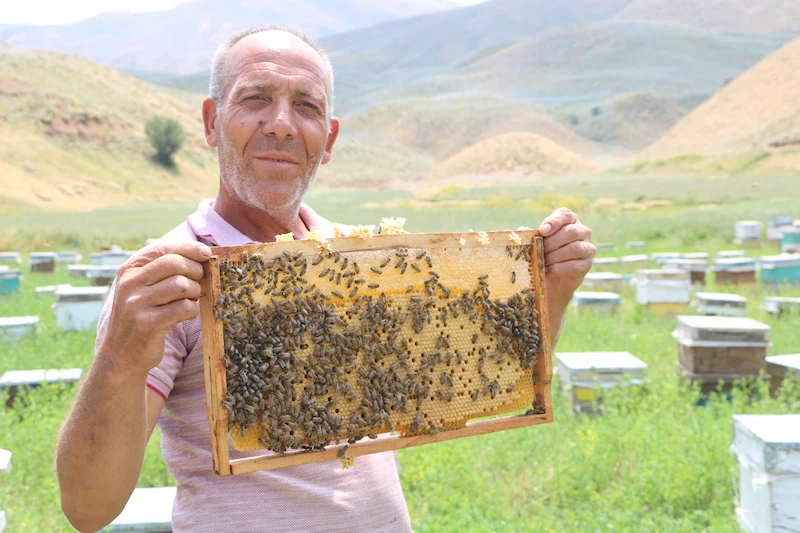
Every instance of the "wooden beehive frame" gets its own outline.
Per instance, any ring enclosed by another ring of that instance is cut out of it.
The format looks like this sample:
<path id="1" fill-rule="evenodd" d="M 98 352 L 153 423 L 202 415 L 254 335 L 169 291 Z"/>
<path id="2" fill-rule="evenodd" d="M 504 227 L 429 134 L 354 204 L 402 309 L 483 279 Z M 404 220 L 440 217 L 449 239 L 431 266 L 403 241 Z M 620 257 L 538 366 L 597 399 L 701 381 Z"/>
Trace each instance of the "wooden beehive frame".
<path id="1" fill-rule="evenodd" d="M 205 263 L 200 302 L 207 406 L 210 429 L 214 472 L 220 475 L 232 475 L 337 459 L 344 444 L 331 444 L 323 450 L 297 450 L 231 460 L 229 446 L 229 428 L 228 411 L 221 403 L 226 395 L 226 383 L 225 350 L 222 320 L 215 317 L 214 304 L 222 291 L 219 264 L 224 260 L 239 261 L 243 251 L 251 255 L 259 253 L 273 257 L 284 252 L 302 252 L 309 257 L 319 254 L 319 244 L 313 241 L 285 242 L 214 248 L 215 255 Z M 534 399 L 539 397 L 545 413 L 501 416 L 467 423 L 465 427 L 429 434 L 406 436 L 395 435 L 374 440 L 364 439 L 347 447 L 348 454 L 354 457 L 493 432 L 552 422 L 551 386 L 552 368 L 546 289 L 543 239 L 536 230 L 517 231 L 523 245 L 531 245 L 529 269 L 539 322 L 541 342 L 537 360 L 532 371 L 538 378 L 533 380 Z M 380 235 L 367 239 L 352 237 L 333 239 L 327 243 L 331 252 L 348 252 L 373 250 L 475 248 L 482 246 L 473 238 L 461 239 L 474 234 L 444 233 Z M 509 243 L 509 232 L 489 232 L 490 246 L 506 248 Z"/>

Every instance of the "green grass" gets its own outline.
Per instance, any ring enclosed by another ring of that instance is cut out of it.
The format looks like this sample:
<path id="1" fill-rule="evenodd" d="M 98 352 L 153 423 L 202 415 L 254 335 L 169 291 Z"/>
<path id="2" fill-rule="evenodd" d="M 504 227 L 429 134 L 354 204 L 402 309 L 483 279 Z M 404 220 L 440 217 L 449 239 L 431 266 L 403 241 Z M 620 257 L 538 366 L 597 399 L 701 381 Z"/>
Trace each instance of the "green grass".
<path id="1" fill-rule="evenodd" d="M 600 417 L 573 416 L 556 380 L 553 386 L 555 423 L 400 451 L 401 479 L 416 531 L 538 531 L 737 532 L 734 512 L 738 479 L 737 460 L 728 450 L 734 413 L 787 413 L 800 411 L 800 383 L 788 381 L 779 398 L 771 398 L 763 386 L 741 383 L 731 402 L 713 397 L 705 408 L 695 407 L 699 394 L 679 379 L 673 318 L 656 318 L 636 306 L 633 288 L 624 288 L 622 309 L 618 316 L 579 315 L 570 311 L 557 351 L 628 351 L 648 363 L 649 384 L 641 390 L 621 389 L 608 394 Z M 10 531 L 41 532 L 72 531 L 61 513 L 53 460 L 55 436 L 76 390 L 43 386 L 22 396 L 13 409 L 0 406 L 0 446 L 13 451 L 14 472 L 0 478 L 0 507 L 7 511 Z M 583 218 L 594 228 L 595 240 L 617 242 L 620 251 L 627 240 L 647 240 L 649 252 L 731 249 L 733 221 L 742 218 L 764 219 L 767 213 L 790 210 L 798 198 L 770 195 L 733 178 L 722 187 L 715 182 L 702 194 L 709 198 L 730 197 L 714 211 L 683 204 L 644 212 L 588 211 Z M 434 200 L 492 199 L 477 208 L 453 206 L 415 208 L 410 194 L 387 191 L 313 191 L 308 201 L 324 215 L 348 223 L 378 222 L 383 215 L 407 216 L 410 231 L 493 229 L 538 224 L 544 213 L 526 208 L 524 203 L 552 185 L 530 183 L 482 190 L 452 187 Z M 0 215 L 0 247 L 25 250 L 76 248 L 87 254 L 103 244 L 116 243 L 128 249 L 138 247 L 146 236 L 157 236 L 182 221 L 194 203 L 97 211 L 87 214 L 33 214 Z M 34 287 L 58 283 L 87 283 L 67 276 L 63 266 L 55 274 L 34 274 L 25 272 L 20 294 L 0 296 L 0 317 L 33 314 L 42 317 L 38 334 L 15 345 L 1 345 L 0 370 L 90 366 L 95 333 L 58 333 L 49 296 L 35 296 Z M 774 354 L 797 352 L 800 341 L 797 316 L 773 318 L 758 308 L 768 290 L 758 287 L 737 291 L 750 298 L 750 316 L 770 324 Z M 564 184 L 592 198 L 610 196 L 614 190 L 656 198 L 668 184 L 655 180 L 632 190 L 630 177 L 611 176 L 586 186 L 576 177 Z M 160 458 L 158 431 L 149 445 L 139 487 L 174 484 Z M 371 209 L 352 206 L 392 200 L 406 207 Z M 678 201 L 691 181 L 672 180 L 678 185 L 672 199 Z M 800 295 L 800 287 L 781 287 L 781 295 Z M 775 253 L 772 248 L 752 253 Z M 736 290 L 711 286 L 710 290 Z"/>

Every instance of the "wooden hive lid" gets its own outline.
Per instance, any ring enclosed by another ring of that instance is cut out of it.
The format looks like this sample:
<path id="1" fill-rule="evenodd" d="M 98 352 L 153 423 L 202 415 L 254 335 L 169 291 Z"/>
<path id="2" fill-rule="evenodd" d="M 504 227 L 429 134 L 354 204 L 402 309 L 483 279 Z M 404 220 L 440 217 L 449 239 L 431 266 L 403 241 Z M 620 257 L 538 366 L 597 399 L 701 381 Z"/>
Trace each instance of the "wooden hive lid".
<path id="1" fill-rule="evenodd" d="M 0 317 L 0 327 L 4 327 L 21 326 L 27 325 L 38 324 L 39 320 L 39 316 L 18 316 L 16 317 Z"/>
<path id="2" fill-rule="evenodd" d="M 740 295 L 725 293 L 697 292 L 694 297 L 699 301 L 707 303 L 720 303 L 725 305 L 742 304 L 746 305 L 749 300 L 745 297 Z"/>
<path id="3" fill-rule="evenodd" d="M 760 472 L 800 474 L 800 415 L 794 414 L 782 415 L 733 415 L 734 432 L 733 443 L 733 450 L 739 457 L 740 461 Z"/>
<path id="4" fill-rule="evenodd" d="M 0 379 L 0 388 L 15 386 L 19 386 L 25 384 L 37 384 L 42 382 L 53 383 L 64 381 L 73 382 L 80 379 L 83 371 L 79 368 L 73 368 L 71 369 L 49 369 L 27 370 L 6 371 Z"/>

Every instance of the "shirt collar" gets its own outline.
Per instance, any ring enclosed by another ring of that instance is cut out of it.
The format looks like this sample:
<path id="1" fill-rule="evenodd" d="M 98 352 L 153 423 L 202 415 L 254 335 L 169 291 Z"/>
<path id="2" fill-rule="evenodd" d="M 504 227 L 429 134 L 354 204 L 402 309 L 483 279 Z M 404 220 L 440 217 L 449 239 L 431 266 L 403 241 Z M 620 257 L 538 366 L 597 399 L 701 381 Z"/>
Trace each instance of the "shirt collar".
<path id="1" fill-rule="evenodd" d="M 213 200 L 205 199 L 200 202 L 196 211 L 187 217 L 188 224 L 192 231 L 200 238 L 220 246 L 232 246 L 257 243 L 239 231 L 220 216 L 213 208 Z M 328 239 L 334 236 L 332 223 L 320 216 L 307 205 L 301 203 L 299 215 L 309 231 L 317 231 L 323 233 Z"/>

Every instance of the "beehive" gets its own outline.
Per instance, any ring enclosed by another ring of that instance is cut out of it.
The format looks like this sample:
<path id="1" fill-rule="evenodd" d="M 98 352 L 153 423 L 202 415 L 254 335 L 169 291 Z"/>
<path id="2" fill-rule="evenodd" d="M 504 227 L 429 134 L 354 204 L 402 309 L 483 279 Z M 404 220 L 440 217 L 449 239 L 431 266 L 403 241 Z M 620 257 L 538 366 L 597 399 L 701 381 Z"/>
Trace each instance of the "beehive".
<path id="1" fill-rule="evenodd" d="M 101 530 L 105 533 L 129 533 L 133 532 L 152 533 L 172 532 L 172 511 L 177 489 L 173 486 L 169 487 L 135 488 L 122 511 L 107 527 Z"/>
<path id="2" fill-rule="evenodd" d="M 755 259 L 747 257 L 733 257 L 721 258 L 718 256 L 713 263 L 713 271 L 715 275 L 715 279 L 717 283 L 747 284 L 754 284 L 756 279 L 756 271 L 757 267 Z"/>
<path id="3" fill-rule="evenodd" d="M 668 260 L 673 259 L 677 259 L 681 258 L 681 253 L 677 252 L 655 252 L 650 255 L 650 260 L 659 265 L 663 265 L 667 264 Z"/>
<path id="4" fill-rule="evenodd" d="M 547 354 L 547 319 L 544 290 L 542 242 L 536 231 L 451 234 L 381 235 L 370 238 L 348 237 L 325 242 L 295 241 L 213 249 L 217 255 L 207 263 L 201 304 L 209 413 L 215 471 L 225 475 L 337 458 L 337 447 L 349 443 L 348 454 L 358 455 L 551 421 L 549 385 L 552 372 Z M 227 434 L 237 450 L 270 450 L 278 454 L 230 461 Z M 468 420 L 525 409 L 527 414 L 467 424 Z M 357 442 L 387 431 L 396 431 L 399 436 Z"/>
<path id="5" fill-rule="evenodd" d="M 780 245 L 784 229 L 792 227 L 794 218 L 793 215 L 787 214 L 780 215 L 774 215 L 767 218 L 767 239 L 772 242 L 776 243 Z"/>
<path id="6" fill-rule="evenodd" d="M 747 298 L 740 295 L 724 293 L 697 292 L 695 296 L 692 306 L 698 314 L 702 315 L 723 316 L 747 316 L 747 306 L 748 302 Z"/>
<path id="7" fill-rule="evenodd" d="M 25 387 L 35 388 L 44 383 L 50 384 L 63 383 L 67 385 L 72 385 L 78 382 L 82 375 L 82 369 L 78 368 L 67 369 L 29 370 L 7 371 L 0 378 L 0 389 L 6 390 L 9 395 L 6 405 L 11 407 L 20 388 Z"/>
<path id="8" fill-rule="evenodd" d="M 86 278 L 89 271 L 97 266 L 92 264 L 89 265 L 85 264 L 78 264 L 74 265 L 68 265 L 67 270 L 70 277 Z"/>
<path id="9" fill-rule="evenodd" d="M 0 294 L 6 294 L 19 291 L 21 274 L 19 270 L 4 270 L 0 272 Z"/>
<path id="10" fill-rule="evenodd" d="M 109 287 L 66 287 L 55 289 L 55 302 L 52 306 L 55 312 L 57 327 L 63 331 L 79 331 L 93 328 L 99 319 L 104 303 L 109 291 Z"/>
<path id="11" fill-rule="evenodd" d="M 690 252 L 681 254 L 681 258 L 686 259 L 695 260 L 699 259 L 707 261 L 711 255 L 707 252 Z"/>
<path id="12" fill-rule="evenodd" d="M 88 269 L 86 271 L 86 277 L 96 286 L 104 286 L 111 285 L 117 274 L 120 267 L 117 265 L 93 265 Z"/>
<path id="13" fill-rule="evenodd" d="M 800 226 L 785 227 L 782 232 L 781 245 L 781 252 L 790 252 L 800 247 Z"/>
<path id="14" fill-rule="evenodd" d="M 11 473 L 11 462 L 12 454 L 9 450 L 0 449 L 0 473 Z M 0 511 L 0 533 L 3 533 L 6 523 L 5 513 L 2 511 Z"/>
<path id="15" fill-rule="evenodd" d="M 743 530 L 749 533 L 788 533 L 800 530 L 800 436 L 800 415 L 794 414 L 779 415 L 733 415 L 733 442 L 731 448 L 738 458 L 740 472 L 737 517 Z"/>
<path id="16" fill-rule="evenodd" d="M 677 316 L 677 325 L 673 335 L 679 344 L 679 364 L 687 371 L 694 374 L 722 374 L 743 376 L 756 375 L 765 367 L 765 357 L 767 348 L 771 346 L 768 337 L 771 328 L 767 325 L 749 318 L 735 317 L 700 316 Z"/>
<path id="17" fill-rule="evenodd" d="M 775 315 L 780 315 L 784 313 L 791 313 L 800 314 L 800 298 L 792 297 L 776 297 L 765 297 L 763 307 L 768 313 Z"/>
<path id="18" fill-rule="evenodd" d="M 50 273 L 55 271 L 56 258 L 56 254 L 52 252 L 32 252 L 29 256 L 29 260 L 32 272 L 46 272 Z"/>
<path id="19" fill-rule="evenodd" d="M 789 354 L 785 355 L 766 357 L 767 372 L 770 376 L 771 388 L 773 394 L 777 392 L 781 385 L 784 379 L 790 375 L 794 375 L 800 378 L 800 354 Z"/>
<path id="20" fill-rule="evenodd" d="M 625 247 L 629 249 L 642 249 L 646 248 L 647 244 L 646 241 L 630 241 L 625 244 Z"/>
<path id="21" fill-rule="evenodd" d="M 708 262 L 704 259 L 695 259 L 680 257 L 682 258 L 670 258 L 665 261 L 665 267 L 669 269 L 674 269 L 683 270 L 689 272 L 690 278 L 692 284 L 705 284 L 705 274 L 708 267 Z"/>
<path id="22" fill-rule="evenodd" d="M 800 254 L 782 254 L 775 256 L 763 256 L 758 259 L 760 281 L 764 283 L 800 283 Z"/>
<path id="23" fill-rule="evenodd" d="M 616 249 L 616 245 L 614 243 L 606 242 L 600 242 L 595 244 L 596 250 L 599 251 L 612 251 Z"/>
<path id="24" fill-rule="evenodd" d="M 596 389 L 606 389 L 619 386 L 639 386 L 645 383 L 644 373 L 647 367 L 645 363 L 628 352 L 568 352 L 555 354 L 559 379 L 562 386 L 570 395 L 572 409 L 577 412 L 592 413 L 594 401 L 598 399 Z"/>
<path id="25" fill-rule="evenodd" d="M 35 294 L 38 296 L 45 294 L 50 294 L 48 295 L 54 296 L 55 292 L 59 289 L 67 288 L 71 288 L 73 286 L 70 284 L 61 284 L 57 285 L 40 286 L 35 288 Z"/>
<path id="26" fill-rule="evenodd" d="M 723 250 L 717 252 L 715 258 L 718 259 L 726 259 L 731 258 L 746 257 L 746 252 L 741 250 Z"/>
<path id="27" fill-rule="evenodd" d="M 751 247 L 759 247 L 761 244 L 761 223 L 757 221 L 748 220 L 744 221 L 738 221 L 735 223 L 734 234 L 735 238 L 734 243 L 740 246 Z"/>
<path id="28" fill-rule="evenodd" d="M 636 280 L 637 298 L 638 304 L 647 306 L 650 311 L 657 315 L 666 314 L 678 314 L 684 304 L 688 304 L 690 300 L 691 284 L 689 273 L 681 270 L 660 269 L 662 270 L 645 269 L 637 272 Z"/>
<path id="29" fill-rule="evenodd" d="M 39 316 L 19 316 L 17 317 L 0 317 L 0 341 L 15 343 L 25 337 L 34 335 L 36 333 L 39 321 Z"/>
<path id="30" fill-rule="evenodd" d="M 585 275 L 582 286 L 589 288 L 603 289 L 612 291 L 620 289 L 624 283 L 623 276 L 620 274 L 608 272 L 590 272 Z"/>
<path id="31" fill-rule="evenodd" d="M 644 254 L 635 254 L 633 255 L 628 255 L 620 257 L 620 262 L 623 268 L 630 269 L 636 269 L 648 266 L 650 259 L 648 255 Z"/>
<path id="32" fill-rule="evenodd" d="M 69 265 L 79 263 L 82 258 L 82 254 L 77 252 L 69 251 L 64 251 L 56 253 L 56 260 L 58 263 L 67 264 Z"/>
<path id="33" fill-rule="evenodd" d="M 600 257 L 602 258 L 595 257 L 593 260 L 592 269 L 599 271 L 604 271 L 613 270 L 619 267 L 620 263 L 620 257 Z"/>
<path id="34" fill-rule="evenodd" d="M 22 254 L 19 252 L 0 252 L 0 262 L 4 263 L 8 263 L 19 264 L 22 262 Z"/>
<path id="35" fill-rule="evenodd" d="M 573 296 L 572 302 L 574 307 L 580 312 L 592 312 L 613 314 L 618 312 L 621 302 L 621 297 L 617 294 L 609 292 L 596 292 L 576 291 Z"/>

